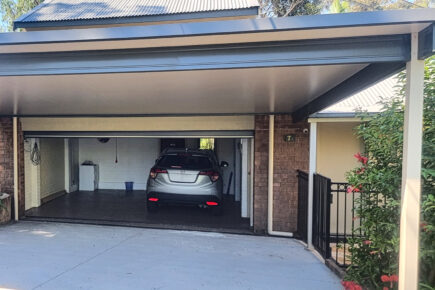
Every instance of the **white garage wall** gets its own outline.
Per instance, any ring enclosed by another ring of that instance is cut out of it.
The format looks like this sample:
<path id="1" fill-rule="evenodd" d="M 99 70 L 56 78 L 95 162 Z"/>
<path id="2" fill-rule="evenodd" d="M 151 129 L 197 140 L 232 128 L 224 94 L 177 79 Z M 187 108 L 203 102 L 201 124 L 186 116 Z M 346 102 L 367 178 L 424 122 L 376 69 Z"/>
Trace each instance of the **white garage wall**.
<path id="1" fill-rule="evenodd" d="M 134 189 L 141 190 L 146 189 L 146 183 L 150 169 L 154 164 L 158 156 L 160 149 L 160 141 L 157 139 L 131 138 L 118 138 L 118 163 L 115 163 L 115 138 L 111 138 L 108 143 L 101 143 L 95 138 L 79 139 L 79 158 L 80 164 L 87 160 L 93 161 L 94 163 L 99 165 L 99 189 L 125 189 L 124 181 L 134 181 Z"/>

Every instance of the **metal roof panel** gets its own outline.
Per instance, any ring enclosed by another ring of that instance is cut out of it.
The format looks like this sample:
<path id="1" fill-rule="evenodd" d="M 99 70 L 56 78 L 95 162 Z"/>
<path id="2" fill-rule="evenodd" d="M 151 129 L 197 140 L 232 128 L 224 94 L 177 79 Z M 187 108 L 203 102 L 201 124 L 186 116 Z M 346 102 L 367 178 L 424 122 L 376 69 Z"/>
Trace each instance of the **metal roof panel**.
<path id="1" fill-rule="evenodd" d="M 392 76 L 358 93 L 348 97 L 348 98 L 325 109 L 316 114 L 318 115 L 325 114 L 338 113 L 342 114 L 355 112 L 360 109 L 365 110 L 369 112 L 380 112 L 384 106 L 380 102 L 383 100 L 389 100 L 393 98 L 396 94 L 398 85 L 397 76 Z"/>
<path id="2" fill-rule="evenodd" d="M 189 13 L 245 9 L 259 7 L 258 0 L 125 0 L 121 1 L 117 0 L 49 0 L 44 2 L 16 20 L 15 22 L 35 22 L 62 21 L 96 19 L 118 18 L 131 17 L 146 16 L 167 15 Z"/>

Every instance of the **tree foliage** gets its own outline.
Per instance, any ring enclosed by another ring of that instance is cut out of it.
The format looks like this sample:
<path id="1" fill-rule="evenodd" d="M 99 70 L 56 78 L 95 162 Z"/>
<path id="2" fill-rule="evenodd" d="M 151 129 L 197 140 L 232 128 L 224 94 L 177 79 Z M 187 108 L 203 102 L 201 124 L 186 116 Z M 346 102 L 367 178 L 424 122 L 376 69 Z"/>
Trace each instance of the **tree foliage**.
<path id="1" fill-rule="evenodd" d="M 302 15 L 309 15 L 318 14 L 322 11 L 323 5 L 323 0 L 260 0 L 260 16 L 265 17 L 282 17 Z"/>
<path id="2" fill-rule="evenodd" d="M 355 238 L 350 240 L 350 255 L 351 265 L 348 269 L 345 280 L 352 281 L 369 289 L 396 288 L 398 267 L 401 185 L 403 142 L 404 107 L 403 103 L 405 91 L 405 73 L 398 75 L 400 85 L 397 98 L 384 102 L 384 111 L 358 126 L 356 130 L 358 137 L 362 139 L 365 145 L 364 157 L 357 155 L 362 165 L 348 173 L 349 191 L 359 191 L 362 199 L 357 199 L 354 209 L 355 214 L 360 220 L 360 227 L 354 230 Z M 422 199 L 420 269 L 420 285 L 422 289 L 434 289 L 435 285 L 435 148 L 435 56 L 426 61 L 424 95 L 423 151 L 422 162 Z"/>
<path id="3" fill-rule="evenodd" d="M 425 8 L 434 6 L 434 0 L 325 0 L 327 1 L 323 4 L 330 9 L 328 9 L 330 13 L 358 12 L 382 10 L 403 9 Z"/>
<path id="4" fill-rule="evenodd" d="M 1 31 L 13 31 L 13 21 L 19 17 L 23 14 L 26 13 L 44 1 L 42 0 L 0 0 L 0 14 L 2 23 L 1 28 L 0 26 Z"/>

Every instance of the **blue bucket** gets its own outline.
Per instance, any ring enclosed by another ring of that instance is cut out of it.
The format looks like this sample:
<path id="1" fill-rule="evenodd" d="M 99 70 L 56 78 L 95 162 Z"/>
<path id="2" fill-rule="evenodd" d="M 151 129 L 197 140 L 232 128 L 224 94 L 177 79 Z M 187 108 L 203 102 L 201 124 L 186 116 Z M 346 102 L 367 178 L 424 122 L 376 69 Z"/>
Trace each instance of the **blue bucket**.
<path id="1" fill-rule="evenodd" d="M 125 182 L 125 185 L 126 191 L 133 191 L 133 183 L 135 182 Z"/>

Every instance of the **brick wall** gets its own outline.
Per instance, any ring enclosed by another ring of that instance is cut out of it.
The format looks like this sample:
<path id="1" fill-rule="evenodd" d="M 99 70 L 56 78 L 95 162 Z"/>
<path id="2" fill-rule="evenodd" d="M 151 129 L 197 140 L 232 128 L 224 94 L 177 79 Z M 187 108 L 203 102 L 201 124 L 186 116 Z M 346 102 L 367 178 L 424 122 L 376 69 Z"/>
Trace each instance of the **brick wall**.
<path id="1" fill-rule="evenodd" d="M 13 196 L 14 190 L 14 183 L 13 152 L 13 123 L 12 118 L 0 118 L 0 191 L 5 192 Z M 19 166 L 18 175 L 19 210 L 19 214 L 20 216 L 24 214 L 25 205 L 24 184 L 24 154 L 23 135 L 20 122 L 18 125 L 18 140 L 19 144 L 18 149 L 18 162 Z"/>
<path id="2" fill-rule="evenodd" d="M 274 204 L 273 229 L 277 231 L 295 232 L 297 227 L 297 169 L 308 170 L 309 152 L 309 134 L 304 134 L 303 129 L 309 127 L 307 122 L 293 123 L 290 115 L 275 115 L 274 162 Z M 267 230 L 267 212 L 268 158 L 269 116 L 256 116 L 255 121 L 255 148 L 254 195 L 254 231 L 258 233 L 265 233 Z M 284 136 L 288 134 L 295 134 L 296 138 L 295 142 L 284 142 Z"/>
<path id="3" fill-rule="evenodd" d="M 7 193 L 12 195 L 14 190 L 13 185 L 13 147 L 12 124 L 12 118 L 0 118 L 0 191 Z"/>

